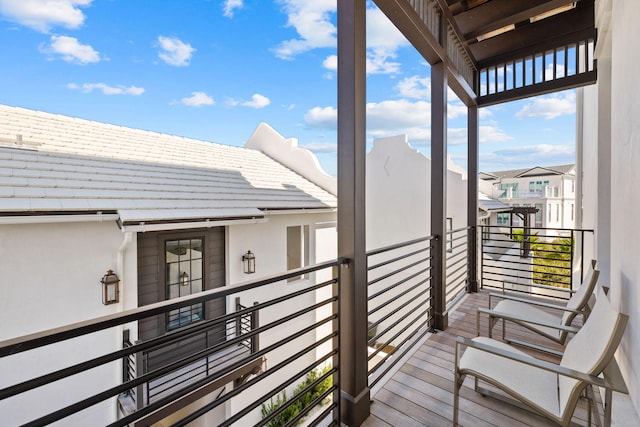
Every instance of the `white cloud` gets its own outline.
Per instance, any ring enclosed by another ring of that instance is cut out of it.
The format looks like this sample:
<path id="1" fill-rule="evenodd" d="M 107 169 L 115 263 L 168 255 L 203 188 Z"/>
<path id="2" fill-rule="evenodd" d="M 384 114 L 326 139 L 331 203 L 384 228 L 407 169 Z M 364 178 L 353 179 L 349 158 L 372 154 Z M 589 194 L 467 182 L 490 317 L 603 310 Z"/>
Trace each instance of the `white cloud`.
<path id="1" fill-rule="evenodd" d="M 575 91 L 568 91 L 555 94 L 536 98 L 534 101 L 529 103 L 516 113 L 515 117 L 520 119 L 525 118 L 537 118 L 541 117 L 545 119 L 552 119 L 564 115 L 574 114 L 576 106 L 575 99 Z"/>
<path id="2" fill-rule="evenodd" d="M 481 153 L 480 158 L 484 170 L 493 170 L 510 169 L 522 167 L 529 167 L 532 165 L 545 165 L 570 163 L 575 161 L 575 150 L 573 145 L 556 145 L 540 144 L 536 145 L 504 148 L 491 153 Z"/>
<path id="3" fill-rule="evenodd" d="M 283 59 L 290 59 L 299 54 L 318 48 L 332 48 L 336 46 L 336 27 L 333 21 L 336 9 L 336 0 L 281 0 L 285 12 L 288 16 L 287 26 L 295 28 L 299 38 L 284 41 L 273 50 L 276 56 Z M 366 69 L 368 74 L 395 74 L 400 72 L 400 63 L 393 60 L 397 57 L 396 51 L 401 47 L 410 45 L 405 38 L 380 10 L 371 6 L 367 11 L 367 48 Z M 337 64 L 332 55 L 323 61 L 323 66 L 332 71 L 337 71 Z"/>
<path id="4" fill-rule="evenodd" d="M 101 91 L 105 95 L 129 95 L 138 96 L 144 93 L 145 89 L 140 87 L 132 86 L 127 87 L 122 85 L 114 86 L 110 86 L 104 83 L 85 83 L 81 85 L 73 83 L 67 84 L 67 88 L 73 90 L 79 90 L 85 93 L 90 93 L 96 90 Z"/>
<path id="5" fill-rule="evenodd" d="M 488 118 L 493 116 L 493 112 L 490 109 L 486 108 L 479 108 L 478 111 L 480 120 L 481 119 L 483 119 Z"/>
<path id="6" fill-rule="evenodd" d="M 82 65 L 100 62 L 101 59 L 98 51 L 96 51 L 91 45 L 84 45 L 79 42 L 77 38 L 65 36 L 58 36 L 52 35 L 50 39 L 50 45 L 40 45 L 40 51 L 47 54 L 54 55 L 59 55 L 64 61 Z"/>
<path id="7" fill-rule="evenodd" d="M 270 99 L 260 94 L 253 94 L 252 96 L 252 100 L 250 101 L 243 102 L 241 105 L 249 107 L 258 109 L 263 108 L 269 105 L 271 101 L 270 100 Z"/>
<path id="8" fill-rule="evenodd" d="M 205 93 L 197 91 L 196 92 L 192 92 L 192 96 L 183 98 L 179 101 L 184 105 L 188 106 L 197 107 L 208 105 L 214 105 L 215 103 L 214 99 Z"/>
<path id="9" fill-rule="evenodd" d="M 268 106 L 271 102 L 269 98 L 257 93 L 252 95 L 252 99 L 249 101 L 241 101 L 231 98 L 226 101 L 227 106 L 239 106 L 237 105 L 259 109 Z M 289 108 L 293 108 L 290 105 Z"/>
<path id="10" fill-rule="evenodd" d="M 44 33 L 49 32 L 52 27 L 56 26 L 60 26 L 71 29 L 79 28 L 84 22 L 85 16 L 79 8 L 89 6 L 93 0 L 0 0 L 0 14 L 4 16 L 9 20 L 31 28 Z"/>
<path id="11" fill-rule="evenodd" d="M 337 71 L 338 59 L 337 55 L 331 55 L 327 57 L 326 57 L 322 64 L 324 68 L 325 68 L 331 71 Z"/>
<path id="12" fill-rule="evenodd" d="M 479 142 L 482 143 L 500 142 L 504 142 L 514 139 L 496 126 L 492 125 L 484 125 L 479 127 Z"/>
<path id="13" fill-rule="evenodd" d="M 189 44 L 184 42 L 177 38 L 158 36 L 157 40 L 160 48 L 161 49 L 158 55 L 165 63 L 175 66 L 188 66 L 193 53 L 196 49 Z"/>
<path id="14" fill-rule="evenodd" d="M 282 0 L 281 2 L 288 17 L 287 26 L 295 29 L 298 34 L 298 38 L 286 40 L 280 43 L 274 50 L 275 55 L 282 59 L 291 59 L 296 55 L 317 48 L 336 47 L 336 26 L 331 22 L 332 15 L 336 10 L 337 5 L 335 0 L 316 0 L 312 1 L 304 0 Z"/>
<path id="15" fill-rule="evenodd" d="M 401 63 L 389 61 L 397 57 L 395 51 L 379 48 L 367 50 L 366 67 L 366 73 L 370 75 L 375 74 L 396 74 L 400 72 Z"/>
<path id="16" fill-rule="evenodd" d="M 243 0 L 225 0 L 224 2 L 223 9 L 223 13 L 225 17 L 232 18 L 236 9 L 239 9 L 243 7 Z"/>
<path id="17" fill-rule="evenodd" d="M 431 95 L 431 81 L 429 77 L 423 77 L 416 75 L 402 79 L 396 86 L 396 88 L 401 96 L 405 98 L 430 100 Z"/>
<path id="18" fill-rule="evenodd" d="M 312 127 L 316 128 L 327 129 L 335 129 L 337 125 L 337 109 L 333 107 L 329 106 L 327 107 L 315 107 L 310 110 L 305 114 L 304 119 L 306 123 Z"/>

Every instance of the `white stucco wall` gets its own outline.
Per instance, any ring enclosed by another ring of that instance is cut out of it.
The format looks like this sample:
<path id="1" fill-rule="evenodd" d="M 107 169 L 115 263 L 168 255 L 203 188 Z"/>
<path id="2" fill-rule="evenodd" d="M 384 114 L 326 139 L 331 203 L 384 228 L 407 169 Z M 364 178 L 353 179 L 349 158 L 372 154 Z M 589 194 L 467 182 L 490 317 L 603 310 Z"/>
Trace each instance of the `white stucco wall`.
<path id="1" fill-rule="evenodd" d="M 373 249 L 430 235 L 431 183 L 431 160 L 410 146 L 405 135 L 376 139 L 372 149 L 367 156 L 366 199 L 366 207 L 367 249 Z M 449 170 L 447 176 L 447 217 L 453 217 L 453 229 L 466 226 L 466 195 L 467 183 L 459 173 Z"/>
<path id="2" fill-rule="evenodd" d="M 611 23 L 612 35 L 611 110 L 611 235 L 611 300 L 631 317 L 619 353 L 619 362 L 627 380 L 636 409 L 640 409 L 640 363 L 638 362 L 640 353 L 640 265 L 638 261 L 640 254 L 640 199 L 637 195 L 637 188 L 640 181 L 640 99 L 640 80 L 637 75 L 640 68 L 640 50 L 637 46 L 637 41 L 640 34 L 637 19 L 640 14 L 640 2 L 632 0 L 625 1 L 612 1 L 612 18 Z"/>
<path id="3" fill-rule="evenodd" d="M 267 216 L 267 222 L 250 225 L 236 225 L 228 227 L 228 281 L 230 285 L 257 280 L 263 277 L 282 273 L 287 271 L 287 226 L 309 226 L 309 266 L 321 260 L 335 259 L 337 252 L 337 240 L 335 230 L 336 216 L 334 212 L 314 214 L 272 214 Z M 240 296 L 242 305 L 248 306 L 256 302 L 264 302 L 305 288 L 322 278 L 326 279 L 327 271 L 317 277 L 311 274 L 308 278 L 286 283 L 286 281 L 233 295 L 228 298 L 228 312 L 235 311 L 234 304 L 235 296 Z M 272 375 L 231 402 L 230 413 L 235 413 L 247 403 L 271 391 L 291 374 L 300 370 L 312 363 L 320 352 L 311 352 L 289 365 L 281 375 Z M 266 325 L 287 315 L 311 306 L 322 296 L 322 292 L 310 292 L 260 311 L 260 326 Z M 260 335 L 260 347 L 264 348 L 282 339 L 287 338 L 317 321 L 319 313 L 310 312 Z M 271 367 L 314 342 L 321 332 L 313 331 L 267 355 L 267 366 Z M 243 273 L 242 256 L 249 249 L 256 255 L 256 273 L 249 275 Z M 258 422 L 260 418 L 259 408 L 243 421 L 249 423 Z M 296 385 L 287 388 L 289 394 Z"/>
<path id="4" fill-rule="evenodd" d="M 102 304 L 100 280 L 109 268 L 117 272 L 117 252 L 123 241 L 123 235 L 114 222 L 100 223 L 79 223 L 0 225 L 0 259 L 2 263 L 3 278 L 0 287 L 0 340 L 19 336 L 113 313 L 119 308 L 116 304 L 107 306 Z M 121 333 L 116 328 L 67 341 L 39 350 L 30 351 L 2 359 L 0 366 L 0 387 L 14 384 L 19 381 L 70 365 L 121 347 Z M 20 424 L 67 402 L 74 402 L 90 393 L 95 393 L 117 384 L 120 372 L 119 362 L 95 370 L 14 398 L 0 401 L 0 412 L 3 424 L 10 425 Z M 116 417 L 115 402 L 112 400 L 65 419 L 64 425 L 101 425 Z"/>
<path id="5" fill-rule="evenodd" d="M 622 343 L 616 356 L 630 391 L 630 395 L 637 413 L 640 408 L 640 364 L 637 359 L 640 352 L 640 264 L 638 258 L 640 251 L 640 198 L 636 197 L 640 171 L 640 84 L 637 71 L 640 67 L 640 51 L 636 46 L 639 33 L 636 19 L 640 14 L 640 2 L 632 0 L 618 1 L 607 1 L 597 0 L 596 5 L 596 21 L 599 26 L 598 57 L 598 84 L 582 90 L 582 105 L 583 117 L 578 121 L 582 126 L 582 156 L 584 179 L 582 183 L 583 202 L 582 227 L 596 229 L 596 239 L 593 248 L 601 271 L 599 283 L 611 285 L 610 298 L 613 305 L 618 307 L 630 317 Z"/>

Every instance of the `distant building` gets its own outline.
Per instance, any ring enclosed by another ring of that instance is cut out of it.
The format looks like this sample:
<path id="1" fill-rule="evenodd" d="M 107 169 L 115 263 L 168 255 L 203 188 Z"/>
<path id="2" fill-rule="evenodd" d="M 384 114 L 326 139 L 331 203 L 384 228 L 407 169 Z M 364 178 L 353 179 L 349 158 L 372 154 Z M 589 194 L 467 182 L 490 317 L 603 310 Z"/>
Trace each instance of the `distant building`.
<path id="1" fill-rule="evenodd" d="M 523 169 L 500 171 L 479 174 L 480 188 L 486 195 L 511 207 L 529 207 L 536 208 L 535 220 L 530 222 L 533 227 L 544 228 L 574 228 L 576 215 L 576 176 L 574 164 Z M 490 225 L 509 226 L 522 226 L 522 220 L 517 216 L 505 211 L 495 211 L 495 222 L 491 221 Z"/>

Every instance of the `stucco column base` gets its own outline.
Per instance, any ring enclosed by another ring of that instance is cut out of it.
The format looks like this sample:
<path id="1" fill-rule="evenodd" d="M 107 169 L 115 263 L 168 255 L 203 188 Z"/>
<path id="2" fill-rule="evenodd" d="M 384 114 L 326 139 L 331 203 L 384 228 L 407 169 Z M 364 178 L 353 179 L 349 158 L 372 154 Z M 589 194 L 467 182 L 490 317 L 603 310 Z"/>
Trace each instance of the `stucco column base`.
<path id="1" fill-rule="evenodd" d="M 370 390 L 367 386 L 359 395 L 354 397 L 342 390 L 340 394 L 341 400 L 341 422 L 345 425 L 351 427 L 356 427 L 361 425 L 370 415 Z"/>
<path id="2" fill-rule="evenodd" d="M 436 312 L 434 316 L 434 327 L 435 329 L 445 331 L 448 327 L 448 311 L 443 312 L 445 313 L 438 313 Z"/>

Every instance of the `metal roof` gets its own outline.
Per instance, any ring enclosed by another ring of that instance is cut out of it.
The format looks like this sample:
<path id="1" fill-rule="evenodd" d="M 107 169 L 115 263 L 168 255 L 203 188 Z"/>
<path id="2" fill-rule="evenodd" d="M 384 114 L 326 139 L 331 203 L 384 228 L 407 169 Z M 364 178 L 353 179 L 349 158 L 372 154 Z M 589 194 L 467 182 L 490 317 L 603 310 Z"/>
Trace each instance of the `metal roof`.
<path id="1" fill-rule="evenodd" d="M 336 208 L 336 197 L 259 151 L 89 121 L 13 107 L 0 106 L 0 215 L 43 213 L 117 211 L 123 222 L 158 221 L 261 217 L 265 210 Z"/>

